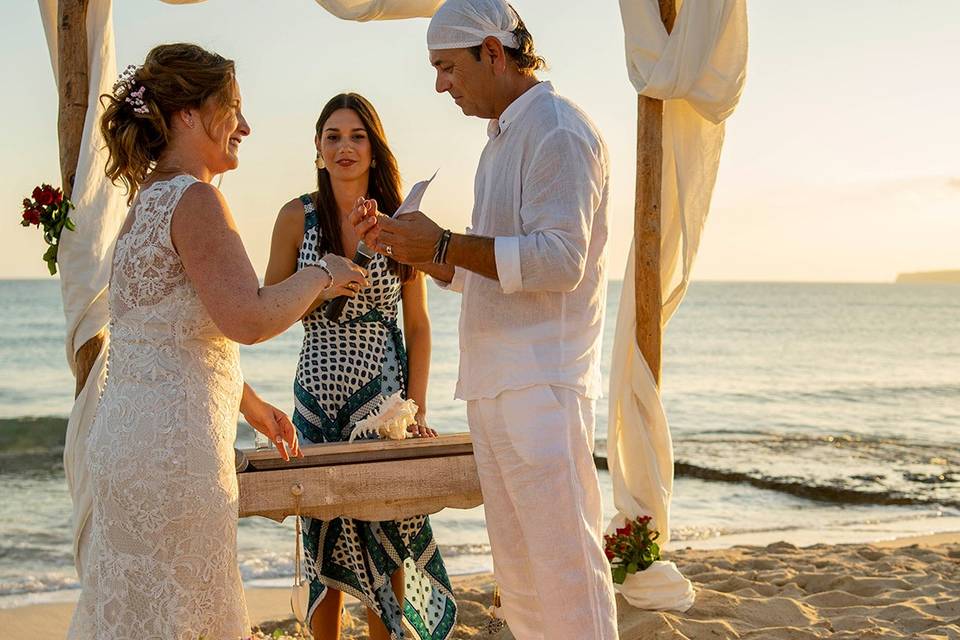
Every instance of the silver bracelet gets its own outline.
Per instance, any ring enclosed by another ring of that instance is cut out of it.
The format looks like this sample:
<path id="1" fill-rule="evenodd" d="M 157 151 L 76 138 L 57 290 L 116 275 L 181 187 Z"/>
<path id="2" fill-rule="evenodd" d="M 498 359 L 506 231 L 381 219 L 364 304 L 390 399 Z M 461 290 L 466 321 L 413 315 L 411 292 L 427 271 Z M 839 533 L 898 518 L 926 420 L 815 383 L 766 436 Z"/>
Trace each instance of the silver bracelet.
<path id="1" fill-rule="evenodd" d="M 326 292 L 332 286 L 334 281 L 334 277 L 332 273 L 328 267 L 326 262 L 323 258 L 319 262 L 312 265 L 317 267 L 323 271 L 327 275 L 329 279 L 327 283 L 321 291 L 321 293 Z"/>

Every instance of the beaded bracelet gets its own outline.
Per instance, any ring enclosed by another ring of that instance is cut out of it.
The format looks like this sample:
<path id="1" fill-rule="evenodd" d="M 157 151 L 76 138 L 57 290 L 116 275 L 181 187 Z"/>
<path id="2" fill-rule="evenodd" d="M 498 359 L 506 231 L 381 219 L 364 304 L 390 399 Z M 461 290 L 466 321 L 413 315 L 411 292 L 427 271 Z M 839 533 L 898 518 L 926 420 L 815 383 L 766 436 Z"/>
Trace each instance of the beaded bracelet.
<path id="1" fill-rule="evenodd" d="M 334 277 L 327 264 L 325 260 L 321 259 L 319 262 L 312 265 L 317 267 L 323 271 L 327 275 L 329 279 L 327 283 L 320 292 L 326 292 L 326 291 L 333 286 L 334 281 Z"/>

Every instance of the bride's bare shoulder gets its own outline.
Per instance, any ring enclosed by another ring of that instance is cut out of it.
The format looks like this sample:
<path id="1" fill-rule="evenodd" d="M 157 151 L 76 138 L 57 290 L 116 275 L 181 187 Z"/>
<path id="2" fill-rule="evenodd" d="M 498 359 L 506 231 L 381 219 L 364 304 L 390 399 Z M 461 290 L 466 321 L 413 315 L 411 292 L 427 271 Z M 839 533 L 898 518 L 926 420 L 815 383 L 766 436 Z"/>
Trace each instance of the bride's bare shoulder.
<path id="1" fill-rule="evenodd" d="M 173 212 L 170 224 L 170 236 L 174 247 L 182 256 L 185 251 L 190 252 L 193 246 L 199 247 L 198 251 L 206 251 L 208 243 L 219 243 L 226 237 L 236 235 L 237 227 L 224 196 L 216 187 L 207 183 L 198 181 L 187 187 L 181 196 Z M 196 233 L 200 229 L 204 233 Z"/>
<path id="2" fill-rule="evenodd" d="M 188 213 L 194 215 L 202 215 L 204 211 L 209 215 L 221 216 L 229 211 L 229 207 L 225 198 L 221 191 L 213 185 L 202 181 L 197 181 L 186 188 L 181 197 L 176 210 L 177 213 Z"/>

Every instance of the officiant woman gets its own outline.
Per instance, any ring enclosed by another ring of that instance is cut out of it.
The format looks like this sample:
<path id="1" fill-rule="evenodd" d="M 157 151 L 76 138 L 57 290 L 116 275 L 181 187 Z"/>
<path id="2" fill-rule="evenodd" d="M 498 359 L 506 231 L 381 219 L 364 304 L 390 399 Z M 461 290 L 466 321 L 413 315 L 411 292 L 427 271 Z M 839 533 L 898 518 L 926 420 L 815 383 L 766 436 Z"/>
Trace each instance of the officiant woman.
<path id="1" fill-rule="evenodd" d="M 319 298 L 303 318 L 305 333 L 294 384 L 295 403 L 294 422 L 302 441 L 312 443 L 347 441 L 353 425 L 371 412 L 383 398 L 397 392 L 416 401 L 419 408 L 412 433 L 429 438 L 437 434 L 428 426 L 426 397 L 431 346 L 425 279 L 419 271 L 378 254 L 368 266 L 370 286 L 348 301 L 335 321 L 324 316 Z M 339 639 L 344 592 L 356 597 L 367 607 L 371 640 L 405 639 L 403 618 L 421 640 L 450 638 L 456 619 L 456 607 L 446 571 L 426 515 L 399 521 L 371 522 L 340 518 L 331 521 L 303 518 L 305 569 L 310 581 L 309 624 L 315 639 Z M 365 97 L 351 93 L 334 96 L 323 108 L 315 126 L 317 189 L 287 202 L 277 214 L 265 283 L 279 282 L 329 252 L 352 258 L 360 240 L 347 218 L 356 207 L 375 206 L 381 211 L 393 213 L 401 203 L 400 173 L 377 112 Z M 411 468 L 411 481 L 429 483 L 431 478 L 417 478 Z M 401 331 L 399 305 L 403 308 Z"/>

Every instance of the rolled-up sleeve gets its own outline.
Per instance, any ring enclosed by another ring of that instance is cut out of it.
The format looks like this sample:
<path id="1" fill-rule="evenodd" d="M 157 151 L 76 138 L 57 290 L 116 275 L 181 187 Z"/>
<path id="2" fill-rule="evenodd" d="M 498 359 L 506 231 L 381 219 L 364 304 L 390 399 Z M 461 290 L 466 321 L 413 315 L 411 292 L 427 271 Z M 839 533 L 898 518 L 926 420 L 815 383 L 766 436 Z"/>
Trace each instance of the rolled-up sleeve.
<path id="1" fill-rule="evenodd" d="M 465 269 L 459 267 L 455 267 L 453 278 L 450 282 L 446 282 L 434 277 L 434 282 L 442 289 L 462 294 L 467 273 Z"/>
<path id="2" fill-rule="evenodd" d="M 520 238 L 513 236 L 502 236 L 494 238 L 494 252 L 498 278 L 503 292 L 507 294 L 522 290 L 522 284 L 520 250 Z"/>
<path id="3" fill-rule="evenodd" d="M 462 294 L 467 274 L 467 270 L 460 267 L 455 267 L 454 274 L 450 282 L 443 281 L 434 277 L 434 282 L 442 289 Z M 472 227 L 468 227 L 463 231 L 467 235 L 472 235 Z"/>
<path id="4" fill-rule="evenodd" d="M 520 215 L 522 234 L 515 237 L 496 237 L 495 248 L 498 273 L 504 294 L 519 291 L 573 291 L 583 278 L 594 215 L 601 202 L 607 173 L 602 149 L 574 131 L 559 128 L 549 134 L 539 145 L 523 175 Z"/>

